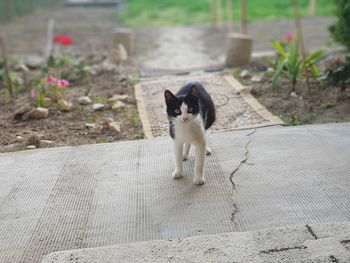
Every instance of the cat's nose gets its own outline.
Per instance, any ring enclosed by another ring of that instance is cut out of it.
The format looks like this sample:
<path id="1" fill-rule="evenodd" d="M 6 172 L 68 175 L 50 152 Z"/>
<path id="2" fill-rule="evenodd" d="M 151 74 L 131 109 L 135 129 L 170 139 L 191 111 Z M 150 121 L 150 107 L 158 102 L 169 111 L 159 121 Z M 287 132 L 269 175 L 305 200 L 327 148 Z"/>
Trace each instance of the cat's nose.
<path id="1" fill-rule="evenodd" d="M 188 117 L 182 117 L 182 118 L 185 123 L 188 119 Z"/>

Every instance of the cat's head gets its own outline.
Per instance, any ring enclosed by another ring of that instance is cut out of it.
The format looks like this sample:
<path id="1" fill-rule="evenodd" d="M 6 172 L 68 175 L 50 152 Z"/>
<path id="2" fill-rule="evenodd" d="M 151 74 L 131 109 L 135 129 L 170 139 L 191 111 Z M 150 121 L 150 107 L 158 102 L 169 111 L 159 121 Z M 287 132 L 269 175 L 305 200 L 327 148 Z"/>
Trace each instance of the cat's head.
<path id="1" fill-rule="evenodd" d="M 181 123 L 189 123 L 194 120 L 197 116 L 199 112 L 199 105 L 197 88 L 194 85 L 190 90 L 187 95 L 176 96 L 168 90 L 165 91 L 164 94 L 167 107 L 167 113 L 169 118 L 172 118 Z"/>

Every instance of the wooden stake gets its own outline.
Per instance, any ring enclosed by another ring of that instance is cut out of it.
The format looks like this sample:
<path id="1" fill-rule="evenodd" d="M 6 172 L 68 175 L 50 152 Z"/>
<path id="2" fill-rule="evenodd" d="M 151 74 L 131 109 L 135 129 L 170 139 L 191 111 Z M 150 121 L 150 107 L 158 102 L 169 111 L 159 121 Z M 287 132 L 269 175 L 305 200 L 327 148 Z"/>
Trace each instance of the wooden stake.
<path id="1" fill-rule="evenodd" d="M 222 29 L 223 22 L 222 11 L 222 0 L 217 0 L 217 16 L 218 20 L 217 23 L 217 27 L 220 29 Z"/>
<path id="2" fill-rule="evenodd" d="M 7 82 L 7 87 L 11 98 L 14 98 L 14 94 L 13 90 L 12 83 L 10 76 L 10 72 L 8 64 L 7 53 L 5 43 L 2 37 L 0 37 L 0 43 L 2 54 L 4 61 L 4 69 L 5 75 Z"/>
<path id="3" fill-rule="evenodd" d="M 316 12 L 316 0 L 310 0 L 309 3 L 309 14 L 310 16 L 314 16 Z"/>
<path id="4" fill-rule="evenodd" d="M 210 0 L 210 5 L 211 19 L 212 25 L 215 26 L 216 24 L 216 0 Z"/>
<path id="5" fill-rule="evenodd" d="M 226 1 L 227 7 L 227 27 L 229 32 L 233 32 L 233 21 L 232 4 L 232 0 L 228 0 Z"/>
<path id="6" fill-rule="evenodd" d="M 240 1 L 241 5 L 241 32 L 244 34 L 248 34 L 247 22 L 246 11 L 246 0 L 242 0 Z"/>
<path id="7" fill-rule="evenodd" d="M 295 21 L 298 35 L 298 39 L 300 47 L 302 58 L 305 59 L 306 53 L 304 41 L 303 36 L 301 20 L 300 16 L 299 1 L 297 0 L 293 0 L 294 7 Z"/>
<path id="8" fill-rule="evenodd" d="M 52 53 L 52 43 L 54 28 L 55 23 L 54 19 L 50 19 L 48 23 L 47 34 L 47 39 L 46 50 L 45 54 L 47 60 L 48 59 Z"/>

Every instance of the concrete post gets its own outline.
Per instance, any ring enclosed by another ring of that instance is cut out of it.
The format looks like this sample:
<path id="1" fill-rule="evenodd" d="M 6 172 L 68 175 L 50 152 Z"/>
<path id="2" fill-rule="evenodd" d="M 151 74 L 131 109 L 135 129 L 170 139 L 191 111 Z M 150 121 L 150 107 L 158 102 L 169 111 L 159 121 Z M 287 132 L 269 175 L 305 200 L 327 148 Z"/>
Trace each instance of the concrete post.
<path id="1" fill-rule="evenodd" d="M 230 33 L 228 36 L 228 46 L 226 56 L 226 65 L 231 67 L 235 67 L 244 65 L 249 63 L 251 58 L 253 40 L 251 36 L 246 34 Z"/>
<path id="2" fill-rule="evenodd" d="M 125 48 L 129 56 L 132 54 L 133 50 L 133 33 L 130 29 L 122 28 L 117 28 L 114 33 L 114 46 L 117 48 L 119 44 L 122 44 Z"/>

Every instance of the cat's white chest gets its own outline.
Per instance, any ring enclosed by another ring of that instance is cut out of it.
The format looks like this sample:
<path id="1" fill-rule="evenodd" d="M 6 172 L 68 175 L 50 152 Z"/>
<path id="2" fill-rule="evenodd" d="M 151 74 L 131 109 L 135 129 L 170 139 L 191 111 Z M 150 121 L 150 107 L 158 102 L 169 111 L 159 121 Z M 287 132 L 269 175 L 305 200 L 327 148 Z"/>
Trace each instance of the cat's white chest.
<path id="1" fill-rule="evenodd" d="M 175 140 L 191 144 L 195 144 L 202 143 L 205 138 L 205 130 L 203 124 L 202 118 L 199 114 L 196 119 L 195 119 L 189 123 L 185 123 L 177 122 L 174 123 L 175 133 Z"/>

